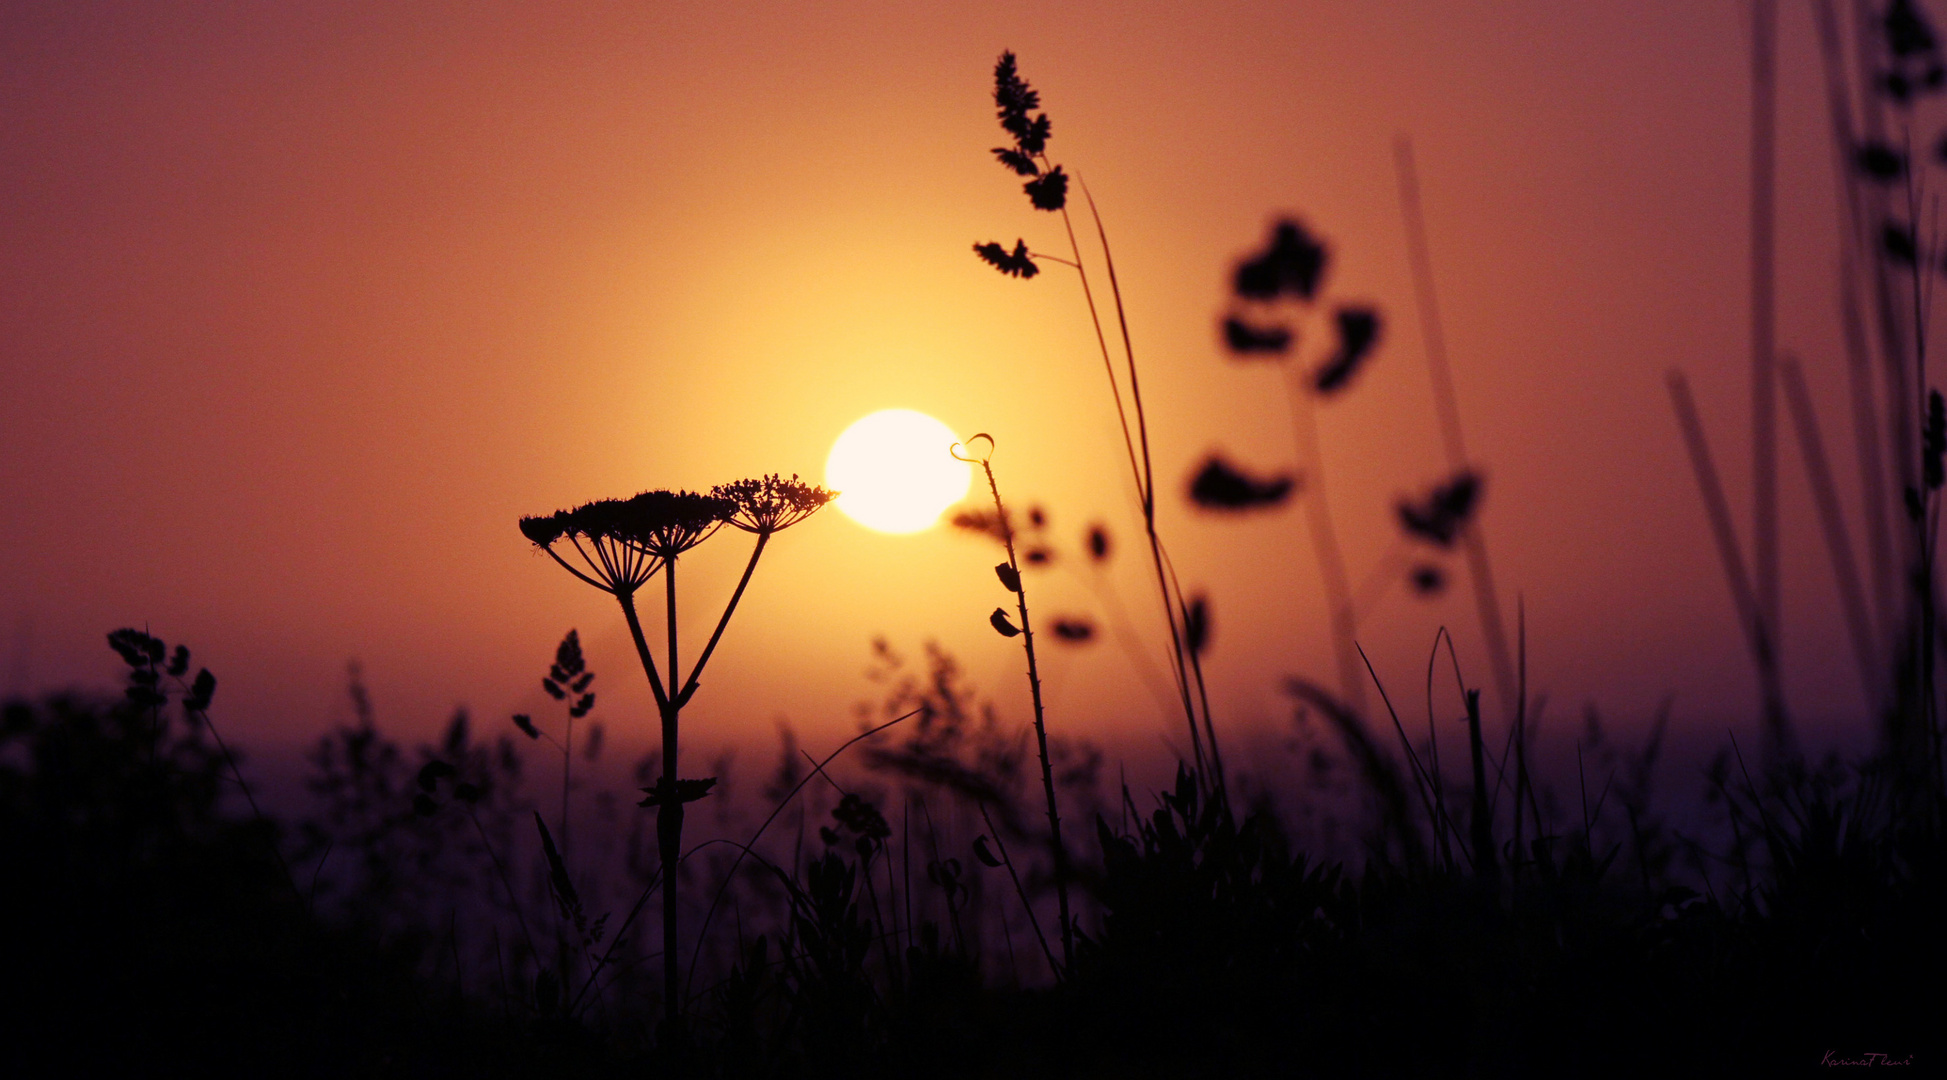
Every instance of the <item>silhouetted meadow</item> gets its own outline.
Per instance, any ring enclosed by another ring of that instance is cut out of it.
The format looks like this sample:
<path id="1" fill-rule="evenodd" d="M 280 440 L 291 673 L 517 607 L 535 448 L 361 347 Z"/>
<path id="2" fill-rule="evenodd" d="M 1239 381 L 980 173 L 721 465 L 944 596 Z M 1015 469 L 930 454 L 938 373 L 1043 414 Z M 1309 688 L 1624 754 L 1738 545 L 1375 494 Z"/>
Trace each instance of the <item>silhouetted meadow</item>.
<path id="1" fill-rule="evenodd" d="M 1775 673 L 1776 615 L 1730 522 L 1700 418 L 1679 376 L 1672 391 L 1767 706 L 1762 747 L 1729 744 L 1702 777 L 1665 765 L 1666 710 L 1636 745 L 1618 744 L 1593 711 L 1572 734 L 1574 773 L 1544 770 L 1519 607 L 1510 634 L 1486 555 L 1489 470 L 1468 455 L 1438 325 L 1410 145 L 1400 144 L 1399 173 L 1445 458 L 1386 494 L 1396 513 L 1395 543 L 1354 574 L 1329 507 L 1317 420 L 1379 360 L 1386 323 L 1377 305 L 1333 295 L 1331 246 L 1297 218 L 1282 218 L 1229 269 L 1230 301 L 1213 328 L 1244 379 L 1275 370 L 1291 402 L 1295 463 L 1281 468 L 1208 457 L 1176 487 L 1156 475 L 1134 348 L 1102 220 L 1080 174 L 1049 158 L 1053 123 L 1010 52 L 993 71 L 1001 163 L 1067 242 L 1064 255 L 992 240 L 973 253 L 1024 288 L 1060 287 L 1044 261 L 1075 272 L 1109 383 L 1144 535 L 1127 544 L 1096 523 L 1067 551 L 1039 505 L 1020 515 L 1003 501 L 990 435 L 953 449 L 983 469 L 990 497 L 952 523 L 1000 554 L 992 629 L 1022 643 L 1033 716 L 1007 716 L 973 690 L 951 654 L 873 643 L 874 702 L 849 741 L 814 748 L 781 729 L 772 767 L 681 775 L 682 714 L 770 543 L 833 494 L 776 474 L 692 492 L 652 491 L 520 520 L 520 534 L 579 580 L 616 598 L 658 708 L 658 746 L 634 765 L 635 790 L 611 790 L 604 728 L 592 719 L 599 683 L 572 629 L 535 666 L 558 715 L 454 716 L 438 742 L 409 748 L 387 734 L 354 668 L 352 721 L 320 737 L 309 758 L 310 812 L 275 818 L 256 800 L 241 750 L 221 738 L 218 678 L 146 630 L 108 635 L 128 674 L 122 696 L 8 703 L 0 729 L 0 856 L 4 856 L 8 1051 L 51 1075 L 708 1076 L 1548 1076 L 1755 1075 L 1935 1058 L 1947 945 L 1947 796 L 1935 669 L 1943 649 L 1933 572 L 1947 445 L 1947 409 L 1927 379 L 1923 308 L 1880 304 L 1878 345 L 1863 336 L 1862 521 L 1848 520 L 1807 449 L 1856 651 L 1880 698 L 1878 751 L 1858 761 L 1812 757 L 1793 735 Z M 1203 678 L 1219 601 L 1184 588 L 1155 510 L 1171 494 L 1212 517 L 1300 512 L 1331 625 L 1336 683 L 1282 675 L 1300 747 L 1287 761 L 1228 769 Z M 1164 791 L 1133 790 L 1042 701 L 1028 596 L 1037 574 L 1063 562 L 1098 567 L 1134 555 L 1155 576 L 1157 627 L 1113 604 L 1042 618 L 1059 649 L 1161 632 L 1187 753 Z M 1918 166 L 1881 117 L 1873 134 L 1835 133 L 1851 182 L 1844 303 L 1864 310 L 1946 265 L 1939 241 L 1884 213 L 1902 192 L 1914 207 Z M 1425 596 L 1462 580 L 1473 590 L 1493 696 L 1470 677 L 1450 634 L 1435 636 L 1422 694 L 1381 681 L 1357 641 L 1375 603 L 1359 579 Z M 1940 49 L 1919 10 L 1895 0 L 1876 22 L 1849 109 L 1903 114 L 1942 89 Z M 730 600 L 686 669 L 676 635 L 680 556 L 741 532 L 753 549 Z M 1809 402 L 1789 365 L 1782 378 L 1805 447 L 1820 446 Z M 635 601 L 661 575 L 665 619 L 644 622 Z M 1098 242 L 1085 252 L 1069 211 L 1079 193 Z M 559 801 L 543 800 L 529 776 L 559 768 Z M 1843 541 L 1857 528 L 1870 538 L 1864 572 Z"/>

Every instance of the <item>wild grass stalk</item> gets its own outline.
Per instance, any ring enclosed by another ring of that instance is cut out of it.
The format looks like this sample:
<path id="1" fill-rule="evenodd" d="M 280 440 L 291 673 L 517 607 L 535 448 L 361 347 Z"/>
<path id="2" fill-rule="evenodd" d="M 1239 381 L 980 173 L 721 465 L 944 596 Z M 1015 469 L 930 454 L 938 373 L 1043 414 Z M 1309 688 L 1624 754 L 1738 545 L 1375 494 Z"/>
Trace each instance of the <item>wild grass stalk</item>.
<path id="1" fill-rule="evenodd" d="M 1171 643 L 1172 670 L 1201 779 L 1207 767 L 1206 741 L 1214 739 L 1214 725 L 1207 712 L 1199 719 L 1193 672 L 1180 619 L 1186 600 L 1172 589 L 1164 546 L 1157 529 L 1154 468 L 1132 339 L 1103 220 L 1085 184 L 1081 185 L 1094 222 L 1113 303 L 1130 393 L 1127 406 L 1086 262 L 1080 251 L 1068 205 L 1069 174 L 1046 155 L 1052 126 L 1045 112 L 1039 112 L 1040 97 L 1019 74 L 1014 53 L 1005 51 L 996 63 L 994 99 L 1001 125 L 1015 145 L 992 150 L 999 161 L 1018 176 L 1029 177 L 1023 188 L 1035 209 L 1059 213 L 1068 243 L 1067 259 L 1032 250 L 1020 239 L 1011 251 L 996 242 L 973 245 L 975 254 L 1005 274 L 1026 279 L 1039 273 L 1037 257 L 1068 266 L 1077 273 L 1112 395 Z"/>

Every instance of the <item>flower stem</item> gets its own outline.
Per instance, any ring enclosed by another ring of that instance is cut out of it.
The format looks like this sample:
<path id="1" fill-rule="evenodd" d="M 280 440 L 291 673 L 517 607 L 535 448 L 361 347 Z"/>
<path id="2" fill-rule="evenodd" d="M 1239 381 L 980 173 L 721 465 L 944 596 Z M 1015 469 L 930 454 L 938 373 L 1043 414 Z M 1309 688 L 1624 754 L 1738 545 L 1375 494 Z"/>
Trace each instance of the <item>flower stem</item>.
<path id="1" fill-rule="evenodd" d="M 662 707 L 663 789 L 657 820 L 660 860 L 664 868 L 663 921 L 664 948 L 663 953 L 665 1014 L 672 1031 L 679 1020 L 678 916 L 676 864 L 679 857 L 683 819 L 683 804 L 678 793 L 678 724 L 681 701 L 679 696 L 671 696 Z M 671 555 L 664 566 L 666 602 L 668 662 L 672 688 L 678 672 L 677 607 L 675 577 L 677 559 Z"/>
<path id="2" fill-rule="evenodd" d="M 1008 557 L 1028 666 L 1028 679 L 1034 711 L 1034 723 L 1050 829 L 1050 841 L 1058 899 L 1063 955 L 1061 974 L 1065 977 L 1073 967 L 1073 936 L 1068 889 L 1067 853 L 1061 835 L 1056 793 L 1045 727 L 1045 718 L 1032 630 L 1013 539 L 1013 532 L 1000 497 L 990 460 L 982 460 L 981 464 L 989 484 Z"/>
<path id="3" fill-rule="evenodd" d="M 696 690 L 703 669 L 713 653 L 753 574 L 759 559 L 772 533 L 760 532 L 749 562 L 712 635 L 699 656 L 695 667 L 675 698 L 679 705 L 686 703 Z"/>

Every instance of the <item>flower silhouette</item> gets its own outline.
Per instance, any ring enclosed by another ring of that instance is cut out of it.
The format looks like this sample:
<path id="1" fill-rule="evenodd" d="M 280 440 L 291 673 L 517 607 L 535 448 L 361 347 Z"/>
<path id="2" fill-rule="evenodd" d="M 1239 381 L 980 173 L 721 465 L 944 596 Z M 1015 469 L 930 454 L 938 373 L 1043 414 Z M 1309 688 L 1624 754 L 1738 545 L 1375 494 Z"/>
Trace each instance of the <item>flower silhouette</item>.
<path id="1" fill-rule="evenodd" d="M 722 520 L 735 528 L 758 535 L 769 535 L 802 521 L 834 499 L 837 493 L 801 481 L 795 474 L 787 480 L 772 474 L 759 478 L 742 480 L 714 487 L 712 497 L 731 503 L 731 508 Z"/>

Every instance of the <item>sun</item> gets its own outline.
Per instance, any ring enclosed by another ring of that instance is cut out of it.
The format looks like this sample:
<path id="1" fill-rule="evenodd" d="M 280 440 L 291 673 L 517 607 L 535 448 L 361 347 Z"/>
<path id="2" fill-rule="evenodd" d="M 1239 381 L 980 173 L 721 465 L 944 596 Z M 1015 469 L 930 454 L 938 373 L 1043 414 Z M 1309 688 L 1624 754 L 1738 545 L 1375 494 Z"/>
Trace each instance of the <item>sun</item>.
<path id="1" fill-rule="evenodd" d="M 876 531 L 898 534 L 919 532 L 934 524 L 942 512 L 963 498 L 971 483 L 971 466 L 951 456 L 950 447 L 959 440 L 957 434 L 937 419 L 910 409 L 887 409 L 867 415 L 847 428 L 834 443 L 826 464 L 826 486 L 840 493 L 835 504 L 854 520 Z"/>

